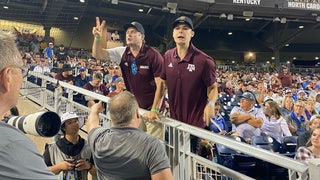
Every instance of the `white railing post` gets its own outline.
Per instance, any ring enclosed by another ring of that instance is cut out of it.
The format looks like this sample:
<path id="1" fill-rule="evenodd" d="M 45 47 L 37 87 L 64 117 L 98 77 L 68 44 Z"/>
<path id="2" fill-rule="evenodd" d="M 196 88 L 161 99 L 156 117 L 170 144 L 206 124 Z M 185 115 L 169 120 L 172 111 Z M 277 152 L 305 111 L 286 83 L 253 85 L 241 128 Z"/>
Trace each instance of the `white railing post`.
<path id="1" fill-rule="evenodd" d="M 180 124 L 176 122 L 172 121 L 168 121 L 164 120 L 165 122 L 163 123 L 167 125 L 164 126 L 166 136 L 165 139 L 164 137 L 165 141 L 166 146 L 165 146 L 167 154 L 169 158 L 171 167 L 174 177 L 175 180 L 179 180 L 182 178 L 180 178 L 179 159 L 179 152 L 177 147 L 179 146 L 178 130 L 177 128 Z"/>
<path id="2" fill-rule="evenodd" d="M 41 93 L 40 95 L 41 99 L 40 97 L 41 101 L 40 101 L 42 104 L 42 110 L 43 110 L 45 109 L 47 105 L 47 101 L 46 88 L 47 81 L 44 79 L 42 79 L 41 86 Z M 42 78 L 37 78 L 40 79 Z"/>
<path id="3" fill-rule="evenodd" d="M 61 104 L 61 97 L 63 93 L 62 87 L 58 85 L 58 86 L 59 87 L 55 88 L 54 95 L 54 106 L 55 112 L 59 114 L 60 116 L 60 108 L 59 108 Z"/>
<path id="4" fill-rule="evenodd" d="M 190 177 L 197 175 L 192 173 L 195 172 L 194 169 L 192 169 L 191 157 L 190 156 L 191 151 L 190 144 L 190 133 L 186 132 L 182 130 L 178 130 L 178 146 L 175 147 L 178 148 L 178 160 L 180 175 L 180 179 L 184 179 L 185 180 L 190 179 Z"/>
<path id="5" fill-rule="evenodd" d="M 320 159 L 311 159 L 308 161 L 309 169 L 309 179 L 312 180 L 318 180 L 320 177 Z"/>

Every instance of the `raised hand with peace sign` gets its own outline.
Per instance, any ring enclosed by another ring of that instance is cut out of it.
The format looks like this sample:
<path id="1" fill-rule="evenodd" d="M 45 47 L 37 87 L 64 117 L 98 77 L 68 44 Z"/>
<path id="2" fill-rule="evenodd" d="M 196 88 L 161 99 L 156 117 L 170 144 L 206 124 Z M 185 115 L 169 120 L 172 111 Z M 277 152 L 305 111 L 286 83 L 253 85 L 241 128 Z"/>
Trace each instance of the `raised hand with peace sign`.
<path id="1" fill-rule="evenodd" d="M 96 25 L 94 28 L 93 26 L 92 33 L 96 39 L 97 40 L 100 38 L 101 41 L 103 31 L 105 28 L 106 21 L 104 20 L 102 20 L 101 24 L 100 22 L 100 18 L 98 17 L 96 17 Z"/>
<path id="2" fill-rule="evenodd" d="M 107 35 L 106 30 L 106 22 L 104 19 L 100 24 L 100 18 L 98 17 L 96 17 L 96 26 L 92 28 L 92 33 L 94 37 L 94 41 L 92 47 L 92 53 L 93 57 L 100 59 L 103 59 L 105 54 L 105 51 L 103 51 L 102 46 L 101 39 L 102 41 L 103 35 L 103 34 Z"/>

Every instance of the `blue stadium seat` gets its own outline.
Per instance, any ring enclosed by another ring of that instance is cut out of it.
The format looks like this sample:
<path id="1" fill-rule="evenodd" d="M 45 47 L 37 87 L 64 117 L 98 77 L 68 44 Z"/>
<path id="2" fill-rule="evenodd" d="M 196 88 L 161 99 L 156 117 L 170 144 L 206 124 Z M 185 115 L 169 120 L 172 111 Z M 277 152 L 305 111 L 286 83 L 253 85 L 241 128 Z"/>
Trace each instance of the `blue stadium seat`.
<path id="1" fill-rule="evenodd" d="M 226 110 L 229 115 L 230 113 L 233 108 L 233 106 L 224 105 L 223 108 L 224 109 Z"/>
<path id="2" fill-rule="evenodd" d="M 285 168 L 275 165 L 271 163 L 262 161 L 260 164 L 260 172 L 265 175 L 263 175 L 264 179 L 268 180 L 269 179 L 279 179 L 277 178 L 283 179 L 287 179 L 288 175 L 288 170 Z M 254 146 L 275 152 L 279 152 L 279 153 L 283 152 L 283 148 L 281 143 L 279 142 L 274 138 L 270 136 L 253 136 L 251 139 L 251 144 Z"/>
<path id="3" fill-rule="evenodd" d="M 268 150 L 275 152 L 281 152 L 282 146 L 279 142 L 272 137 L 270 136 L 255 136 L 251 137 L 251 145 Z"/>
<path id="4" fill-rule="evenodd" d="M 230 105 L 234 107 L 235 106 L 240 106 L 240 103 L 235 101 L 233 101 L 233 103 L 232 101 Z"/>
<path id="5" fill-rule="evenodd" d="M 237 141 L 246 143 L 245 139 L 243 137 L 239 136 L 227 135 L 229 136 L 225 136 L 231 138 Z"/>
<path id="6" fill-rule="evenodd" d="M 223 145 L 215 143 L 215 150 L 217 159 L 217 163 L 229 168 L 233 169 L 233 155 L 239 153 L 236 150 L 229 148 Z"/>
<path id="7" fill-rule="evenodd" d="M 220 164 L 224 166 L 232 169 L 238 172 L 245 174 L 254 178 L 257 176 L 257 170 L 258 166 L 256 165 L 261 161 L 249 155 L 242 154 L 233 149 L 232 149 L 220 144 L 215 144 L 215 150 L 218 164 Z"/>
<path id="8" fill-rule="evenodd" d="M 297 142 L 298 136 L 285 136 L 284 138 L 283 136 L 283 140 L 282 145 L 283 149 L 282 154 L 288 157 L 289 157 L 293 158 L 295 155 L 297 146 Z"/>

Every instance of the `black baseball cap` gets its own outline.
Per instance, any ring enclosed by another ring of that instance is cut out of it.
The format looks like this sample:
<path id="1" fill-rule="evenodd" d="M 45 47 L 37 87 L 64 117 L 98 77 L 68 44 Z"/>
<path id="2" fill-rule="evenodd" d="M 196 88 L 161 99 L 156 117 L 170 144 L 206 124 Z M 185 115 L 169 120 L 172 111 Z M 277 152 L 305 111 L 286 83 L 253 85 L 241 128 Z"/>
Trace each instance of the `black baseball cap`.
<path id="1" fill-rule="evenodd" d="M 126 32 L 128 28 L 132 27 L 136 29 L 137 29 L 137 31 L 143 34 L 145 34 L 145 31 L 142 25 L 143 24 L 141 24 L 138 22 L 130 22 L 132 23 L 125 24 L 123 27 Z"/>
<path id="2" fill-rule="evenodd" d="M 74 70 L 73 69 L 70 64 L 63 64 L 61 71 L 63 72 L 68 71 Z"/>
<path id="3" fill-rule="evenodd" d="M 188 17 L 184 16 L 181 16 L 175 20 L 173 24 L 173 28 L 175 28 L 178 24 L 183 23 L 187 25 L 193 30 L 194 28 L 193 29 L 193 24 L 192 20 Z"/>

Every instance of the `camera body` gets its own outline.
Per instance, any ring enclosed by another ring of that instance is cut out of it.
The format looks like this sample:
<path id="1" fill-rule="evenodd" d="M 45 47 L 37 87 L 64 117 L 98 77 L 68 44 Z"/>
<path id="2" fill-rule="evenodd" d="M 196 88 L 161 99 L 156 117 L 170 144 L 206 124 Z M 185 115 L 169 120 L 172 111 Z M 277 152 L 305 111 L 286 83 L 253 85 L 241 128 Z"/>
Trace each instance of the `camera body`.
<path id="1" fill-rule="evenodd" d="M 71 156 L 68 158 L 73 160 L 68 160 L 67 162 L 74 164 L 74 167 L 72 171 L 71 172 L 69 170 L 69 173 L 71 173 L 72 175 L 70 176 L 74 177 L 75 180 L 79 180 L 83 179 L 81 178 L 82 176 L 81 171 L 77 171 L 76 168 L 77 163 L 78 165 L 77 161 L 81 159 L 81 158 L 80 154 L 79 154 L 75 156 Z M 68 174 L 68 171 L 65 175 L 66 176 L 71 175 L 69 174 Z"/>

